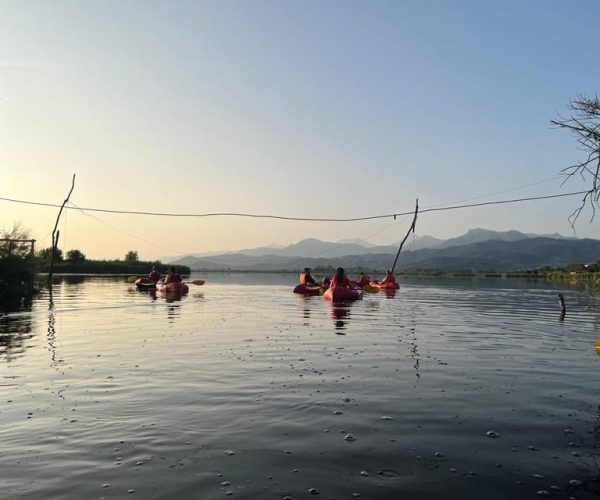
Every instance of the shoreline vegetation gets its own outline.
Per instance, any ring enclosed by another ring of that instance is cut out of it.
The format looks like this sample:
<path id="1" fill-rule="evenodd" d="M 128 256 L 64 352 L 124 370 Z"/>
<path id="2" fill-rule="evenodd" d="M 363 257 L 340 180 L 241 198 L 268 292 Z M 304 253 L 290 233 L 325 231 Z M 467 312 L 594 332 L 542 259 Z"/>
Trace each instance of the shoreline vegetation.
<path id="1" fill-rule="evenodd" d="M 460 271 L 428 270 L 406 270 L 397 272 L 396 275 L 414 278 L 464 278 L 475 279 L 480 278 L 542 280 L 581 285 L 600 290 L 600 261 L 591 265 L 576 264 L 562 268 L 546 268 L 524 271 L 497 271 L 477 272 L 468 270 Z M 0 258 L 0 309 L 11 309 L 23 302 L 27 303 L 38 290 L 42 279 L 48 270 L 48 262 L 29 256 L 19 256 L 11 255 Z M 59 275 L 133 275 L 146 276 L 154 266 L 159 273 L 165 274 L 170 266 L 159 261 L 95 260 L 86 259 L 81 261 L 60 261 L 54 264 L 54 272 Z M 219 270 L 196 269 L 192 271 L 208 274 L 227 273 L 246 273 L 269 274 L 276 273 L 297 274 L 300 270 L 283 269 L 279 271 L 239 270 L 226 268 Z M 357 274 L 362 271 L 375 277 L 386 272 L 380 269 L 358 269 L 348 268 L 347 272 Z M 334 267 L 323 267 L 319 266 L 312 269 L 314 275 L 329 275 L 335 272 Z M 188 275 L 192 272 L 188 266 L 176 265 L 176 269 L 180 274 Z"/>
<path id="2" fill-rule="evenodd" d="M 20 305 L 30 303 L 33 297 L 44 285 L 44 279 L 48 277 L 49 261 L 28 255 L 16 255 L 12 254 L 0 257 L 0 311 L 13 310 L 18 309 Z M 157 261 L 85 260 L 78 261 L 59 261 L 54 264 L 53 275 L 131 275 L 146 276 L 154 266 L 159 273 L 165 274 L 171 266 Z M 183 275 L 190 275 L 190 270 L 188 266 L 176 265 L 175 270 Z"/>
<path id="3" fill-rule="evenodd" d="M 56 274 L 86 274 L 105 275 L 109 274 L 118 275 L 136 275 L 143 276 L 148 275 L 154 266 L 161 275 L 165 274 L 171 266 L 158 261 L 139 261 L 131 262 L 119 260 L 86 260 L 82 262 L 70 262 L 66 261 L 55 263 L 53 273 Z M 190 267 L 179 265 L 174 265 L 175 269 L 181 274 L 190 275 Z M 40 273 L 48 273 L 48 265 L 39 265 Z"/>

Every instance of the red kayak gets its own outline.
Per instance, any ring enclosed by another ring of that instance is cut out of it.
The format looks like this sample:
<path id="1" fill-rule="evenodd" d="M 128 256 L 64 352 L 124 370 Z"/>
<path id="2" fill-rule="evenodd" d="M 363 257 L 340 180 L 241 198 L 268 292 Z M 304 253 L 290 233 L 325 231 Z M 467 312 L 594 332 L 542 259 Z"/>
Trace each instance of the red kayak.
<path id="1" fill-rule="evenodd" d="M 391 283 L 382 283 L 375 281 L 371 281 L 370 284 L 371 286 L 375 286 L 379 288 L 381 290 L 391 290 L 400 289 L 399 284 L 395 282 Z"/>
<path id="2" fill-rule="evenodd" d="M 135 282 L 135 286 L 139 289 L 142 290 L 146 289 L 147 290 L 155 289 L 156 287 L 156 281 L 153 280 L 147 277 L 140 277 L 142 278 L 138 278 Z"/>
<path id="3" fill-rule="evenodd" d="M 320 295 L 321 293 L 321 287 L 317 285 L 313 286 L 309 286 L 301 284 L 299 284 L 293 289 L 293 293 L 305 295 Z"/>
<path id="4" fill-rule="evenodd" d="M 334 302 L 344 302 L 357 300 L 362 298 L 363 294 L 363 291 L 359 289 L 354 289 L 346 287 L 340 286 L 335 287 L 331 287 L 323 293 L 323 297 L 328 300 Z"/>
<path id="5" fill-rule="evenodd" d="M 180 282 L 172 282 L 165 284 L 163 280 L 159 280 L 156 284 L 156 288 L 157 292 L 160 292 L 168 294 L 179 295 L 183 295 L 188 293 L 189 288 L 187 284 Z"/>

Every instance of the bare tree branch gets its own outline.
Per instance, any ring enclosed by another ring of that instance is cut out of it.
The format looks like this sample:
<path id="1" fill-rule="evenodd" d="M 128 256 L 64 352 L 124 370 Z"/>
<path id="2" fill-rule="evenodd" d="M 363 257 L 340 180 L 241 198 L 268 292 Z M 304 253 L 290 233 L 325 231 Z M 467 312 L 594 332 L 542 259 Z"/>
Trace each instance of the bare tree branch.
<path id="1" fill-rule="evenodd" d="M 579 205 L 568 218 L 573 230 L 577 220 L 587 205 L 592 211 L 590 222 L 594 219 L 600 195 L 600 100 L 597 95 L 588 97 L 580 93 L 576 98 L 569 102 L 568 108 L 572 113 L 566 118 L 559 114 L 557 119 L 551 120 L 551 123 L 559 128 L 564 128 L 574 134 L 581 150 L 588 153 L 586 159 L 564 168 L 560 171 L 565 177 L 563 184 L 577 173 L 585 183 L 589 183 L 589 189 L 585 194 Z"/>

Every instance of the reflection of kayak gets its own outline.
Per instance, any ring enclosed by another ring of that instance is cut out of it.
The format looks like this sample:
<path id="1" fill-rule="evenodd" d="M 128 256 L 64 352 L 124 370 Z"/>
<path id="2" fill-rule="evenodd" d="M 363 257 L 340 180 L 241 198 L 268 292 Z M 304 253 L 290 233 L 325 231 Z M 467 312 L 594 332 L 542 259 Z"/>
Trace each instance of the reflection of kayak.
<path id="1" fill-rule="evenodd" d="M 187 293 L 189 289 L 188 285 L 184 283 L 180 282 L 171 282 L 167 284 L 164 284 L 164 281 L 161 280 L 156 283 L 156 291 L 170 294 L 174 294 L 183 295 Z"/>
<path id="2" fill-rule="evenodd" d="M 338 287 L 331 287 L 323 293 L 324 298 L 333 302 L 337 302 L 352 301 L 356 300 L 361 299 L 363 294 L 362 290 L 359 290 L 346 287 L 336 286 Z"/>
<path id="3" fill-rule="evenodd" d="M 156 287 L 156 281 L 154 281 L 147 277 L 140 277 L 142 278 L 138 278 L 135 282 L 135 286 L 139 289 L 155 289 Z"/>
<path id="4" fill-rule="evenodd" d="M 395 282 L 391 283 L 382 283 L 374 281 L 371 281 L 370 285 L 378 287 L 381 290 L 391 290 L 400 289 L 399 284 Z"/>
<path id="5" fill-rule="evenodd" d="M 313 286 L 309 286 L 301 284 L 299 284 L 293 289 L 293 293 L 301 294 L 306 295 L 319 295 L 321 292 L 321 287 L 317 285 Z"/>

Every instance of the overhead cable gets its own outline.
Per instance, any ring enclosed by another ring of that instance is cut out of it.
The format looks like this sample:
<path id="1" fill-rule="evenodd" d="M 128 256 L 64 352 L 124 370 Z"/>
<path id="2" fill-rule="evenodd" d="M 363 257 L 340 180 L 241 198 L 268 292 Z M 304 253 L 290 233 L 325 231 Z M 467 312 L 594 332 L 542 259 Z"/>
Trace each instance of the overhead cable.
<path id="1" fill-rule="evenodd" d="M 264 214 L 257 214 L 233 212 L 195 213 L 175 213 L 140 211 L 135 211 L 69 206 L 65 206 L 66 209 L 117 214 L 171 217 L 203 218 L 212 217 L 239 217 L 272 219 L 292 221 L 319 222 L 354 222 L 371 220 L 410 215 L 413 213 L 412 211 L 370 216 L 350 218 L 320 218 L 298 217 Z M 454 205 L 443 207 L 424 208 L 420 213 L 461 209 L 492 205 L 516 203 L 572 196 L 584 194 L 588 192 L 587 190 L 568 193 L 494 201 L 476 203 L 472 204 Z M 39 206 L 52 207 L 60 207 L 61 205 L 56 204 L 13 199 L 0 196 L 0 200 L 16 203 Z"/>

